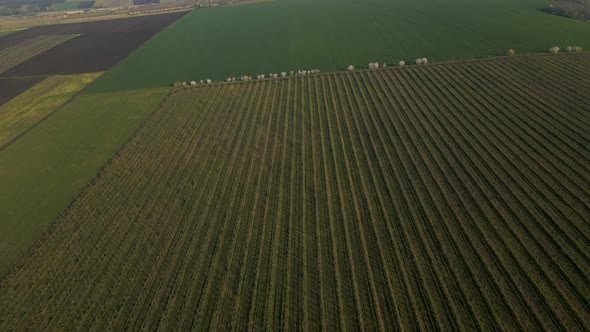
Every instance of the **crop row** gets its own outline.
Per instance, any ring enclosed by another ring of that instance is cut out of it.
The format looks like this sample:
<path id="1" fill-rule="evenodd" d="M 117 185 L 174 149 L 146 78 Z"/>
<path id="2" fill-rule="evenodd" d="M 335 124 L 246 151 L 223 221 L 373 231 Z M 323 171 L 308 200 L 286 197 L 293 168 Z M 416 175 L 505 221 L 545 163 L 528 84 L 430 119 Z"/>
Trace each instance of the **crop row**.
<path id="1" fill-rule="evenodd" d="M 588 87 L 588 54 L 500 59 L 375 71 L 352 72 L 232 85 L 218 85 L 174 92 L 64 213 L 50 236 L 0 283 L 0 328 L 87 330 L 123 329 L 202 330 L 321 329 L 330 330 L 476 329 L 537 330 L 589 330 L 588 301 L 590 255 L 590 209 L 588 131 L 590 98 L 576 87 Z"/>
<path id="2" fill-rule="evenodd" d="M 13 67 L 66 41 L 67 41 L 80 35 L 78 34 L 56 34 L 52 35 L 41 35 L 0 50 L 0 73 L 4 72 Z"/>

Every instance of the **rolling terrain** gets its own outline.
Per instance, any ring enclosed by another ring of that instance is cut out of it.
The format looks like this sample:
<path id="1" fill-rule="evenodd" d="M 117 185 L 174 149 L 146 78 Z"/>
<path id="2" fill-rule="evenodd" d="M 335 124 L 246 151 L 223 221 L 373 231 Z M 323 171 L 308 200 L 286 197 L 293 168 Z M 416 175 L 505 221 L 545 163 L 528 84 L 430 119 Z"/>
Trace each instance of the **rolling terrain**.
<path id="1" fill-rule="evenodd" d="M 590 186 L 590 53 L 516 57 L 378 70 L 349 72 L 182 89 L 171 93 L 100 173 L 69 206 L 43 236 L 0 281 L 0 329 L 61 330 L 189 330 L 259 330 L 263 329 L 388 330 L 586 330 L 590 329 Z M 36 131 L 11 147 L 34 145 Z M 6 152 L 0 153 L 0 170 L 6 169 Z M 76 100 L 93 104 L 92 93 Z M 67 123 L 73 128 L 84 130 L 83 123 Z M 58 128 L 43 131 L 49 137 Z"/>

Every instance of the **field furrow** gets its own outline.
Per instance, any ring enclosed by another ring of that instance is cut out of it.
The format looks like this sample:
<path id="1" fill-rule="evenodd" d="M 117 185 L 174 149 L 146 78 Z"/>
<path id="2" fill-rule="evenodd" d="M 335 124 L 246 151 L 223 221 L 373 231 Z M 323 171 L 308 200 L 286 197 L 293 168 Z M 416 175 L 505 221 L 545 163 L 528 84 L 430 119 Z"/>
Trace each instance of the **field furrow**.
<path id="1" fill-rule="evenodd" d="M 114 157 L 63 212 L 47 234 L 0 281 L 0 330 L 212 330 L 235 331 L 279 330 L 364 331 L 441 330 L 590 330 L 590 149 L 589 55 L 583 54 L 524 56 L 333 73 L 174 88 Z"/>

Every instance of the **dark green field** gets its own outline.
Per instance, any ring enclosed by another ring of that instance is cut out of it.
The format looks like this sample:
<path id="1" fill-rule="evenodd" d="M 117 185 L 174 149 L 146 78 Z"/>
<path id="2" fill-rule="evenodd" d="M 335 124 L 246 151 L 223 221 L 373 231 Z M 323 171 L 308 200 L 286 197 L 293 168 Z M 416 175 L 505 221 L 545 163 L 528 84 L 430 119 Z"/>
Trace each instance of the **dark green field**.
<path id="1" fill-rule="evenodd" d="M 590 112 L 590 53 L 570 55 L 533 56 L 326 75 L 184 89 L 170 95 L 137 133 L 58 219 L 52 228 L 0 283 L 0 330 L 278 330 L 477 330 L 578 331 L 590 329 Z"/>
<path id="2" fill-rule="evenodd" d="M 408 63 L 419 57 L 426 57 L 433 62 L 504 55 L 508 48 L 516 49 L 517 53 L 545 52 L 552 46 L 578 45 L 590 49 L 590 24 L 543 13 L 537 10 L 548 5 L 546 0 L 293 0 L 275 0 L 262 3 L 195 10 L 156 36 L 151 42 L 131 56 L 115 69 L 103 76 L 91 90 L 104 92 L 145 87 L 162 87 L 174 82 L 207 79 L 224 80 L 228 77 L 252 76 L 301 69 L 341 70 L 351 64 L 366 67 L 369 62 L 396 64 L 403 59 Z"/>

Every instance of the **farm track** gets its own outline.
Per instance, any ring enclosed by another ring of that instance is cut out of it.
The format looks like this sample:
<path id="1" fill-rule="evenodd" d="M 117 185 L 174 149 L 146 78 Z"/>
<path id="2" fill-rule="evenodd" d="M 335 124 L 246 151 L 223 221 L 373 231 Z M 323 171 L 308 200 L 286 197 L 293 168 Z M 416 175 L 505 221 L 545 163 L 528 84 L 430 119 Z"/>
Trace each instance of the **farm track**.
<path id="1" fill-rule="evenodd" d="M 520 57 L 302 77 L 240 84 L 206 86 L 174 92 L 57 221 L 55 229 L 0 282 L 0 329 L 44 330 L 213 330 L 403 330 L 413 328 L 424 330 L 590 330 L 590 150 L 590 80 L 590 55 L 584 54 Z"/>

